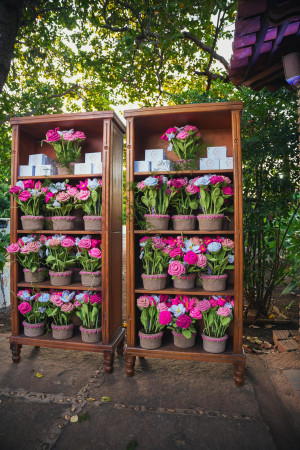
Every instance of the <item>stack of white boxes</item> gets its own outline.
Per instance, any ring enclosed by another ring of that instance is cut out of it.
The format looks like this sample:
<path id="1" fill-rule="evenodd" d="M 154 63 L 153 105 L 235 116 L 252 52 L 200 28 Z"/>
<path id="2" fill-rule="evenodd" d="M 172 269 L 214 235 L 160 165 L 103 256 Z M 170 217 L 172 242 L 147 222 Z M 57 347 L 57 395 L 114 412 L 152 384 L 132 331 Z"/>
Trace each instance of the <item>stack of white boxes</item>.
<path id="1" fill-rule="evenodd" d="M 227 146 L 221 146 L 219 147 L 207 147 L 207 158 L 200 158 L 200 170 L 206 170 L 227 169 L 233 169 L 233 157 L 227 157 Z"/>
<path id="2" fill-rule="evenodd" d="M 83 163 L 76 163 L 74 167 L 74 174 L 102 174 L 102 153 L 100 152 L 95 152 L 93 153 L 86 153 L 85 156 L 85 162 Z"/>
<path id="3" fill-rule="evenodd" d="M 28 165 L 19 165 L 19 176 L 43 176 L 56 175 L 57 171 L 55 164 L 55 160 L 44 154 L 33 154 L 29 156 Z"/>
<path id="4" fill-rule="evenodd" d="M 172 161 L 166 159 L 163 149 L 145 149 L 145 161 L 134 161 L 134 172 L 147 172 L 151 171 L 155 172 L 164 171 L 168 171 L 173 170 L 174 166 Z"/>

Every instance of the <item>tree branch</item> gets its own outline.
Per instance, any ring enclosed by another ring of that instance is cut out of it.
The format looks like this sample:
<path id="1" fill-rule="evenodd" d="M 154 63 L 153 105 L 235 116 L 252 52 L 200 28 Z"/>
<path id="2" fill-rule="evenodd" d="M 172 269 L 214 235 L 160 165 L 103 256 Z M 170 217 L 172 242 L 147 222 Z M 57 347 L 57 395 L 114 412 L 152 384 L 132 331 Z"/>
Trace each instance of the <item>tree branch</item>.
<path id="1" fill-rule="evenodd" d="M 212 47 L 208 45 L 203 43 L 200 39 L 190 33 L 190 32 L 186 31 L 182 32 L 182 37 L 189 40 L 193 42 L 200 48 L 211 55 L 214 59 L 218 60 L 226 69 L 226 70 L 229 69 L 229 64 L 225 58 L 220 55 L 216 53 Z"/>

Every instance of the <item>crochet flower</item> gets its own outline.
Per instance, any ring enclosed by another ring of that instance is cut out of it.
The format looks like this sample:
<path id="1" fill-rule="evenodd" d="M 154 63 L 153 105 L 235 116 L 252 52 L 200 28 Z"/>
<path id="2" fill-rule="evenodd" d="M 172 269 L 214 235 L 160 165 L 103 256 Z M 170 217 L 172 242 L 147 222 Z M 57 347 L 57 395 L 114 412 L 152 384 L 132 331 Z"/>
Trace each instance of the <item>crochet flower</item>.
<path id="1" fill-rule="evenodd" d="M 149 177 L 144 180 L 144 184 L 149 187 L 153 187 L 157 185 L 158 183 L 158 179 L 154 177 Z"/>
<path id="2" fill-rule="evenodd" d="M 220 307 L 217 312 L 218 315 L 220 316 L 227 317 L 231 315 L 231 309 L 227 307 L 223 306 L 225 307 Z"/>
<path id="3" fill-rule="evenodd" d="M 50 247 L 54 247 L 60 245 L 61 243 L 61 241 L 60 240 L 56 238 L 53 238 L 48 240 L 48 244 Z"/>
<path id="4" fill-rule="evenodd" d="M 170 312 L 168 311 L 161 311 L 159 315 L 159 324 L 162 325 L 168 325 L 170 324 L 172 320 L 172 316 Z"/>
<path id="5" fill-rule="evenodd" d="M 162 302 L 163 303 L 159 303 L 157 304 L 157 308 L 160 312 L 164 311 L 168 311 L 168 307 L 166 303 Z"/>
<path id="6" fill-rule="evenodd" d="M 20 201 L 26 201 L 32 196 L 30 192 L 26 190 L 25 190 L 21 192 L 18 198 L 19 198 Z"/>
<path id="7" fill-rule="evenodd" d="M 84 132 L 79 131 L 75 131 L 73 135 L 75 139 L 86 139 L 86 137 L 84 133 Z"/>
<path id="8" fill-rule="evenodd" d="M 17 194 L 22 191 L 21 187 L 14 185 L 14 187 L 13 185 L 9 191 L 9 193 L 13 194 Z"/>
<path id="9" fill-rule="evenodd" d="M 76 199 L 84 201 L 88 200 L 88 197 L 89 199 L 91 193 L 90 192 L 89 190 L 80 190 L 74 197 L 74 199 Z"/>
<path id="10" fill-rule="evenodd" d="M 185 131 L 181 131 L 181 132 L 177 134 L 176 138 L 180 140 L 182 140 L 189 136 L 189 134 Z"/>
<path id="11" fill-rule="evenodd" d="M 16 243 L 12 243 L 14 244 L 9 245 L 6 249 L 9 254 L 16 253 L 18 253 L 20 249 L 19 245 Z"/>
<path id="12" fill-rule="evenodd" d="M 176 326 L 179 328 L 188 329 L 191 324 L 191 319 L 190 317 L 186 315 L 183 315 L 179 317 L 176 322 Z"/>
<path id="13" fill-rule="evenodd" d="M 64 304 L 60 297 L 60 295 L 56 294 L 52 294 L 50 297 L 50 301 L 58 307 L 60 307 Z"/>
<path id="14" fill-rule="evenodd" d="M 190 311 L 190 317 L 194 318 L 195 319 L 202 319 L 202 314 L 200 310 L 196 308 L 192 308 Z"/>
<path id="15" fill-rule="evenodd" d="M 74 309 L 74 305 L 72 303 L 68 302 L 69 303 L 63 303 L 61 307 L 61 310 L 64 312 L 70 312 Z"/>
<path id="16" fill-rule="evenodd" d="M 193 237 L 189 239 L 191 240 L 189 241 L 191 241 L 193 245 L 198 246 L 200 247 L 203 243 L 203 239 L 202 239 L 198 237 Z"/>
<path id="17" fill-rule="evenodd" d="M 188 251 L 184 256 L 184 260 L 187 264 L 191 265 L 195 265 L 196 264 L 198 260 L 198 255 L 194 252 L 192 251 Z"/>
<path id="18" fill-rule="evenodd" d="M 180 303 L 177 305 L 173 304 L 169 309 L 170 312 L 177 318 L 186 312 L 186 309 L 182 303 Z"/>
<path id="19" fill-rule="evenodd" d="M 183 256 L 183 252 L 182 251 L 179 247 L 174 247 L 176 248 L 171 249 L 169 253 L 169 256 L 172 258 L 179 256 Z"/>
<path id="20" fill-rule="evenodd" d="M 196 308 L 202 312 L 205 312 L 210 309 L 211 306 L 209 301 L 205 299 L 201 301 L 196 305 Z"/>
<path id="21" fill-rule="evenodd" d="M 200 254 L 197 255 L 197 263 L 196 263 L 198 267 L 203 268 L 207 266 L 207 260 L 206 256 L 200 253 Z"/>
<path id="22" fill-rule="evenodd" d="M 206 176 L 202 176 L 204 177 L 200 177 L 194 180 L 194 185 L 197 186 L 206 186 L 210 184 L 210 177 Z"/>
<path id="23" fill-rule="evenodd" d="M 210 179 L 210 183 L 214 185 L 218 183 L 222 183 L 224 181 L 224 177 L 223 176 L 219 176 L 213 175 L 215 176 L 211 176 Z"/>
<path id="24" fill-rule="evenodd" d="M 196 126 L 186 125 L 184 128 L 184 130 L 188 132 L 189 131 L 196 131 L 197 129 L 197 127 Z"/>
<path id="25" fill-rule="evenodd" d="M 225 187 L 224 186 L 222 190 L 224 195 L 227 195 L 232 196 L 234 193 L 233 189 L 229 186 Z"/>
<path id="26" fill-rule="evenodd" d="M 185 273 L 185 268 L 183 264 L 178 261 L 172 261 L 169 266 L 168 271 L 169 274 L 173 276 L 179 276 Z"/>
<path id="27" fill-rule="evenodd" d="M 217 299 L 213 297 L 213 299 L 212 297 L 209 301 L 212 308 L 214 308 L 218 305 L 218 301 Z"/>
<path id="28" fill-rule="evenodd" d="M 198 253 L 199 251 L 199 245 L 194 245 L 192 241 L 189 239 L 187 239 L 184 243 L 184 247 L 182 248 L 183 252 L 194 251 L 192 252 Z"/>
<path id="29" fill-rule="evenodd" d="M 63 191 L 59 192 L 56 196 L 56 201 L 60 202 L 60 203 L 64 202 L 63 203 L 69 200 L 70 199 L 70 195 L 66 192 Z"/>
<path id="30" fill-rule="evenodd" d="M 229 263 L 232 264 L 234 263 L 234 255 L 229 255 L 228 260 Z"/>
<path id="31" fill-rule="evenodd" d="M 221 250 L 222 246 L 220 243 L 216 242 L 210 242 L 212 243 L 208 244 L 207 249 L 210 253 L 217 253 Z"/>
<path id="32" fill-rule="evenodd" d="M 95 304 L 102 303 L 102 299 L 101 294 L 94 294 L 90 295 L 90 302 L 91 304 Z"/>
<path id="33" fill-rule="evenodd" d="M 78 189 L 75 187 L 71 187 L 67 189 L 67 194 L 68 192 L 69 196 L 73 197 L 78 193 Z"/>
<path id="34" fill-rule="evenodd" d="M 20 312 L 20 313 L 24 315 L 28 313 L 32 310 L 32 305 L 31 307 L 30 303 L 26 302 L 23 302 L 19 304 L 18 309 Z"/>
<path id="35" fill-rule="evenodd" d="M 62 247 L 69 248 L 73 247 L 75 243 L 73 238 L 68 237 L 64 239 L 61 242 Z"/>
<path id="36" fill-rule="evenodd" d="M 61 299 L 64 303 L 70 302 L 73 299 L 75 295 L 75 291 L 71 292 L 67 290 L 63 291 Z"/>
<path id="37" fill-rule="evenodd" d="M 79 248 L 84 249 L 90 249 L 91 247 L 91 239 L 83 238 L 82 239 L 81 238 L 77 244 Z"/>
<path id="38" fill-rule="evenodd" d="M 232 239 L 227 239 L 227 238 L 223 240 L 222 245 L 224 247 L 230 249 L 234 248 L 234 241 L 230 240 Z"/>
<path id="39" fill-rule="evenodd" d="M 55 130 L 49 130 L 46 134 L 46 141 L 50 142 L 54 142 L 60 140 L 60 135 L 58 134 L 59 128 L 58 126 Z"/>
<path id="40" fill-rule="evenodd" d="M 50 294 L 48 293 L 43 293 L 39 296 L 38 301 L 44 303 L 45 303 L 49 301 L 50 299 Z"/>
<path id="41" fill-rule="evenodd" d="M 96 248 L 93 248 L 88 251 L 89 255 L 95 258 L 101 259 L 102 255 L 102 253 L 100 249 Z"/>
<path id="42" fill-rule="evenodd" d="M 27 244 L 28 251 L 34 253 L 38 252 L 39 251 L 41 246 L 39 242 L 31 242 Z"/>
<path id="43" fill-rule="evenodd" d="M 149 300 L 149 296 L 145 296 L 147 295 L 143 296 L 140 296 L 137 300 L 137 306 L 141 309 L 146 308 L 148 307 L 150 303 Z"/>

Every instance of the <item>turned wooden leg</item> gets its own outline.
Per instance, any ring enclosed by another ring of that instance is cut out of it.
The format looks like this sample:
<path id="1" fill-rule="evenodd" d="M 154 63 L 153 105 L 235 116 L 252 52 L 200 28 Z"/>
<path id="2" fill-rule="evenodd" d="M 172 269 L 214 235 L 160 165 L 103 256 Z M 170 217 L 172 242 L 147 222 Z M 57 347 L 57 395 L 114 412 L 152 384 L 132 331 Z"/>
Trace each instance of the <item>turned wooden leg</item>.
<path id="1" fill-rule="evenodd" d="M 127 376 L 130 377 L 134 376 L 134 369 L 136 358 L 135 356 L 127 355 L 125 357 L 125 371 Z"/>
<path id="2" fill-rule="evenodd" d="M 104 361 L 105 365 L 104 367 L 105 371 L 107 374 L 111 374 L 113 371 L 114 357 L 114 353 L 112 352 L 104 352 Z"/>
<path id="3" fill-rule="evenodd" d="M 125 337 L 120 343 L 117 348 L 117 353 L 119 356 L 123 356 L 124 353 L 124 349 Z"/>
<path id="4" fill-rule="evenodd" d="M 11 342 L 10 347 L 12 354 L 12 359 L 13 363 L 19 363 L 21 358 L 20 359 L 20 354 L 22 346 L 21 344 L 12 343 Z"/>
<path id="5" fill-rule="evenodd" d="M 246 361 L 238 361 L 233 363 L 234 367 L 234 379 L 236 386 L 240 386 L 243 384 L 244 380 L 245 362 Z"/>

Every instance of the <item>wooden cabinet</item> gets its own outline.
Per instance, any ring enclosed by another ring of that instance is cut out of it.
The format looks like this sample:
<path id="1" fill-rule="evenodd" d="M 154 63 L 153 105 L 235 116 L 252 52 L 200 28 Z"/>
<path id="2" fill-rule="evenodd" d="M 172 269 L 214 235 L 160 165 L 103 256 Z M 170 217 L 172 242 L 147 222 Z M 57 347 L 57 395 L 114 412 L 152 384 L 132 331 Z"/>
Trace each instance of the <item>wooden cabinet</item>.
<path id="1" fill-rule="evenodd" d="M 169 127 L 191 125 L 198 126 L 206 146 L 227 146 L 227 156 L 233 156 L 233 169 L 207 171 L 203 170 L 164 172 L 158 172 L 165 175 L 172 174 L 192 176 L 208 173 L 225 174 L 233 180 L 234 192 L 234 213 L 230 224 L 226 229 L 213 232 L 195 230 L 182 233 L 189 236 L 210 235 L 217 234 L 231 238 L 235 243 L 234 285 L 227 286 L 226 290 L 221 292 L 207 292 L 200 287 L 182 291 L 169 287 L 161 291 L 154 292 L 146 291 L 142 288 L 141 277 L 141 264 L 139 260 L 139 240 L 144 234 L 177 235 L 181 233 L 173 230 L 152 232 L 140 230 L 135 227 L 132 211 L 133 207 L 133 191 L 129 188 L 127 193 L 128 202 L 126 237 L 127 293 L 127 346 L 125 355 L 126 367 L 126 374 L 131 377 L 134 373 L 134 367 L 136 356 L 214 362 L 233 363 L 235 383 L 240 386 L 243 382 L 245 359 L 242 346 L 243 272 L 243 223 L 242 200 L 242 172 L 240 126 L 240 116 L 242 108 L 242 103 L 238 102 L 228 103 L 194 104 L 188 105 L 152 108 L 124 111 L 127 122 L 127 182 L 129 186 L 151 174 L 150 172 L 134 173 L 134 161 L 145 160 L 145 149 L 155 149 L 162 148 L 166 151 L 168 142 L 161 140 L 161 136 Z M 224 353 L 218 354 L 207 353 L 203 350 L 200 335 L 195 347 L 188 349 L 180 349 L 176 347 L 165 337 L 161 348 L 154 350 L 145 350 L 139 346 L 138 332 L 141 327 L 139 319 L 139 312 L 136 306 L 136 299 L 141 293 L 166 294 L 183 294 L 196 296 L 201 299 L 210 295 L 234 295 L 234 319 L 230 338 Z M 166 152 L 171 160 L 176 158 L 174 154 Z"/>
<path id="2" fill-rule="evenodd" d="M 122 201 L 123 165 L 123 136 L 125 132 L 125 127 L 116 114 L 112 111 L 11 118 L 13 136 L 12 143 L 12 171 L 11 182 L 13 186 L 19 179 L 42 179 L 49 178 L 56 181 L 68 179 L 72 182 L 102 176 L 102 232 L 78 230 L 62 233 L 77 236 L 91 234 L 102 240 L 102 287 L 87 288 L 78 283 L 61 288 L 72 290 L 102 290 L 102 342 L 94 344 L 81 342 L 80 334 L 75 333 L 71 339 L 63 340 L 52 339 L 51 332 L 38 338 L 30 338 L 23 335 L 16 294 L 21 287 L 34 287 L 23 281 L 23 275 L 17 262 L 11 264 L 11 288 L 12 334 L 10 341 L 13 361 L 17 363 L 20 359 L 20 350 L 23 345 L 27 345 L 104 353 L 106 373 L 112 373 L 114 352 L 116 348 L 121 355 L 123 351 L 124 333 L 122 326 Z M 65 130 L 73 129 L 83 131 L 87 138 L 82 144 L 82 160 L 85 153 L 102 152 L 103 169 L 101 174 L 90 174 L 62 176 L 56 175 L 50 176 L 22 177 L 18 176 L 18 165 L 27 165 L 29 154 L 44 153 L 51 157 L 55 158 L 54 148 L 46 144 L 41 145 L 41 141 L 45 138 L 47 131 L 56 127 Z M 22 230 L 20 224 L 20 212 L 17 207 L 16 201 L 12 197 L 11 206 L 11 242 L 16 242 L 19 237 L 30 232 Z M 46 281 L 34 286 L 44 290 L 51 289 L 50 281 Z M 60 232 L 48 230 L 38 230 L 37 234 L 55 234 Z"/>

